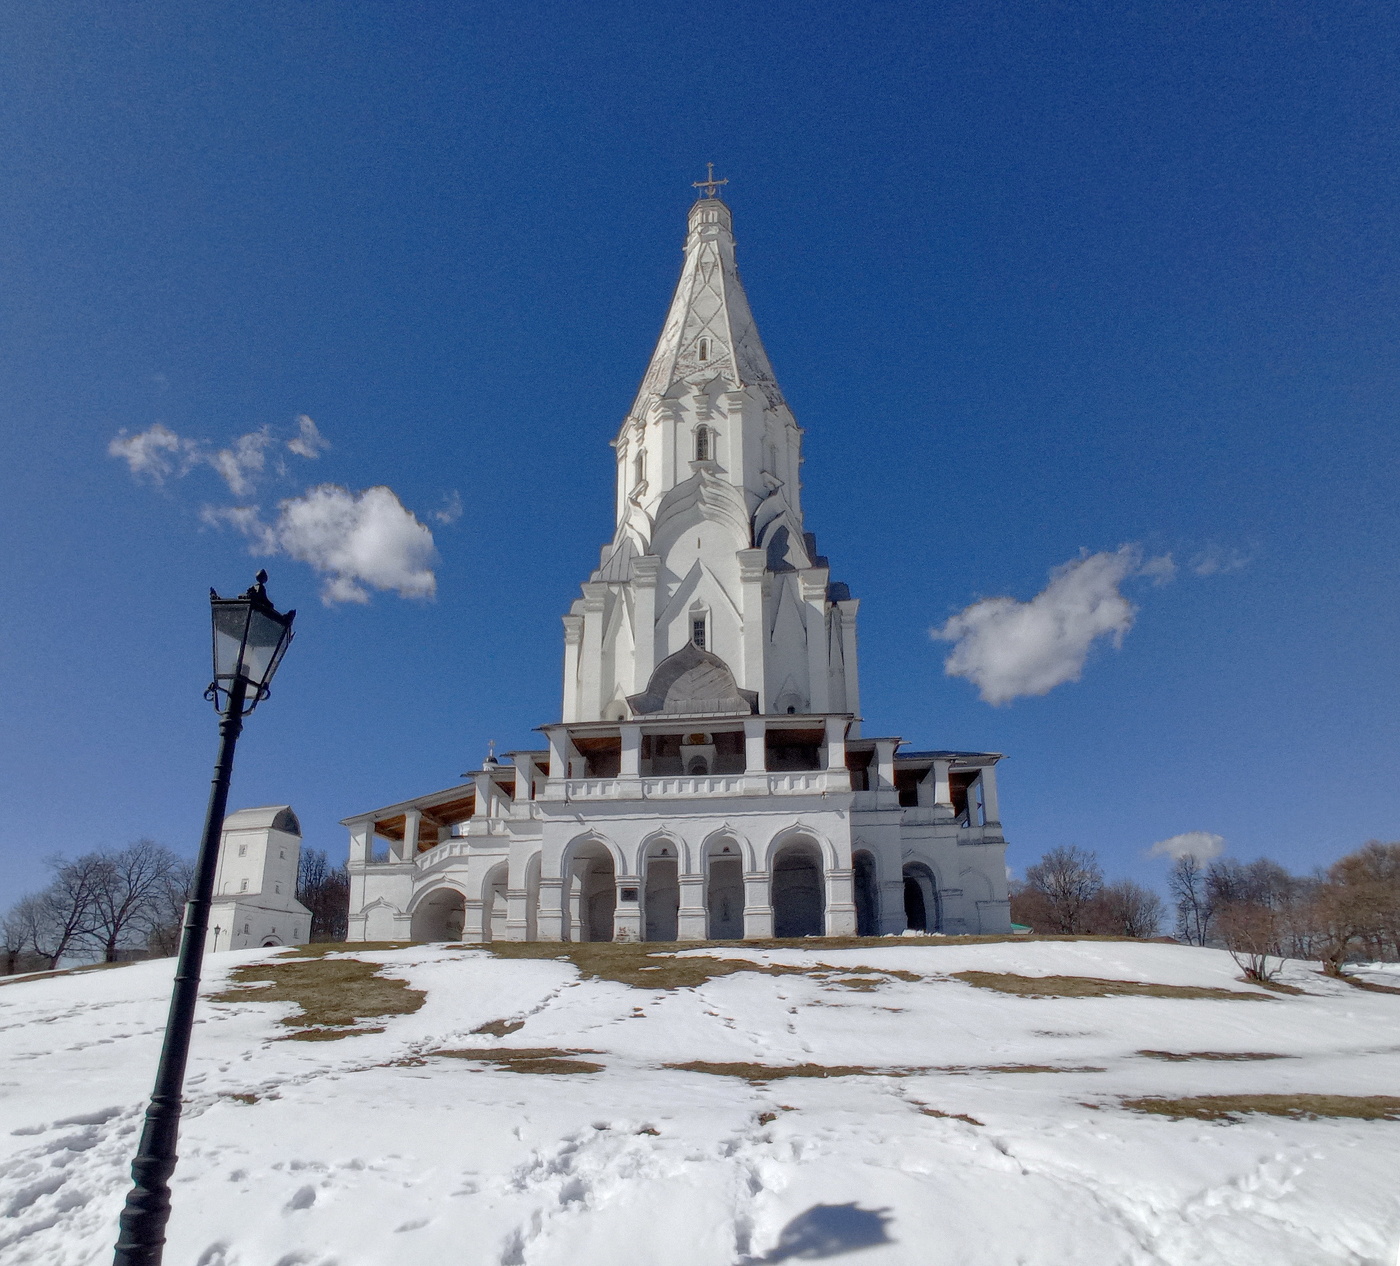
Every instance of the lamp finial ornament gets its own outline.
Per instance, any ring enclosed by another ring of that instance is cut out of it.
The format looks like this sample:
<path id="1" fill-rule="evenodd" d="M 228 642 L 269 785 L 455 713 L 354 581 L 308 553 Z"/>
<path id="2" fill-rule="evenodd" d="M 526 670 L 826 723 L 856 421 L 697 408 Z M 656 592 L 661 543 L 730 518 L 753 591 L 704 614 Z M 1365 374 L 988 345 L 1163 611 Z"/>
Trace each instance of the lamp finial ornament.
<path id="1" fill-rule="evenodd" d="M 708 175 L 706 181 L 693 182 L 693 187 L 704 190 L 704 196 L 715 199 L 717 188 L 729 183 L 727 178 L 716 180 L 713 175 L 714 163 L 707 163 Z"/>

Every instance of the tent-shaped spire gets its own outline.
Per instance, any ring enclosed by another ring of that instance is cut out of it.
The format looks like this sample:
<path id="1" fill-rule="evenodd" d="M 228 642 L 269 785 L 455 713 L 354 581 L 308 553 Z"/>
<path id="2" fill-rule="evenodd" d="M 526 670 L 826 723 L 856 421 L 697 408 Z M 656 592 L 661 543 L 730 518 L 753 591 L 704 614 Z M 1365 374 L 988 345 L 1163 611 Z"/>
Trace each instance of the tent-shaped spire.
<path id="1" fill-rule="evenodd" d="M 716 196 L 702 197 L 691 207 L 682 273 L 660 337 L 629 416 L 644 417 L 653 399 L 668 395 L 679 381 L 701 386 L 720 378 L 731 390 L 750 386 L 761 392 L 770 408 L 784 403 L 770 363 L 761 342 L 736 268 L 731 209 Z"/>

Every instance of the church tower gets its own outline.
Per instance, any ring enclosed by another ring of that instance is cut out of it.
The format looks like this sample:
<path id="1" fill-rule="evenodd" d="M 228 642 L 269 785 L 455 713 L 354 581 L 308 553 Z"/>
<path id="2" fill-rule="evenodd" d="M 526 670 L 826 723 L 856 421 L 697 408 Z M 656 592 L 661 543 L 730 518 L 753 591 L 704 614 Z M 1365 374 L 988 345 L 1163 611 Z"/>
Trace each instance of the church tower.
<path id="1" fill-rule="evenodd" d="M 619 720 L 658 713 L 860 714 L 856 650 L 856 602 L 845 585 L 830 582 L 828 563 L 805 528 L 800 501 L 801 431 L 782 394 L 752 316 L 736 265 L 731 210 L 715 193 L 715 183 L 700 182 L 707 192 L 690 208 L 681 277 L 640 389 L 613 443 L 616 453 L 615 533 L 565 618 L 564 722 Z"/>

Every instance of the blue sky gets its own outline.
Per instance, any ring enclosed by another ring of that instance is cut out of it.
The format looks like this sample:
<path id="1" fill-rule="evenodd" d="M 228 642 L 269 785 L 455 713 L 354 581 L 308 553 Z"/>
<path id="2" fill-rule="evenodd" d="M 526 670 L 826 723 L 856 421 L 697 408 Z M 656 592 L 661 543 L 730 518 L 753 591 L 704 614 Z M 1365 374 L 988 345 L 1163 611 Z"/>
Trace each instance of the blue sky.
<path id="1" fill-rule="evenodd" d="M 1400 19 L 1393 5 L 797 4 L 93 3 L 52 2 L 0 14 L 0 517 L 11 579 L 0 619 L 0 900 L 42 882 L 44 858 L 149 835 L 187 852 L 196 844 L 214 749 L 206 590 L 239 591 L 265 562 L 274 600 L 300 609 L 298 639 L 241 744 L 232 803 L 293 802 L 312 845 L 344 850 L 341 816 L 443 786 L 559 714 L 562 615 L 611 531 L 611 439 L 641 376 L 677 273 L 690 185 L 712 160 L 727 178 L 746 286 L 780 382 L 806 432 L 804 506 L 834 571 L 860 598 L 866 732 L 901 734 L 916 747 L 999 749 L 1012 866 L 1065 842 L 1096 849 L 1110 874 L 1161 879 L 1151 842 L 1196 829 L 1306 871 L 1374 837 L 1400 837 L 1397 535 Z M 1178 564 L 1172 582 L 1122 581 L 1137 615 L 1119 647 L 1096 640 L 1080 680 L 994 708 L 942 667 L 950 648 L 928 632 L 982 597 L 1033 598 L 1056 566 L 1128 544 Z M 203 521 L 205 508 L 258 504 L 264 517 L 319 483 L 388 488 L 434 534 L 436 596 L 323 605 L 317 571 L 290 557 L 251 558 L 244 534 Z M 253 494 L 236 498 L 207 459 L 160 482 L 135 477 L 107 446 L 158 424 L 192 443 L 186 465 L 266 426 L 272 438 Z M 312 460 L 286 450 L 304 414 L 331 445 Z"/>

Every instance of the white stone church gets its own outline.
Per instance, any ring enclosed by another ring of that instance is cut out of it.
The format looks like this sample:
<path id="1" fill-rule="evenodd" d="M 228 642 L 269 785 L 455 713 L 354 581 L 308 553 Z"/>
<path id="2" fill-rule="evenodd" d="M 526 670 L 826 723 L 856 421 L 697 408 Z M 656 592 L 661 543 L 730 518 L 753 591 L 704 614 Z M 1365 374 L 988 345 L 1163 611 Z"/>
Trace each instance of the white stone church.
<path id="1" fill-rule="evenodd" d="M 548 746 L 489 759 L 468 782 L 344 819 L 350 833 L 350 940 L 681 940 L 1010 931 L 994 753 L 904 749 L 900 737 L 863 737 L 857 661 L 857 600 L 836 580 L 804 522 L 800 497 L 801 431 L 779 388 L 739 281 L 729 208 L 710 185 L 690 210 L 681 279 L 637 397 L 616 438 L 616 530 L 564 621 L 563 719 L 540 727 Z"/>

